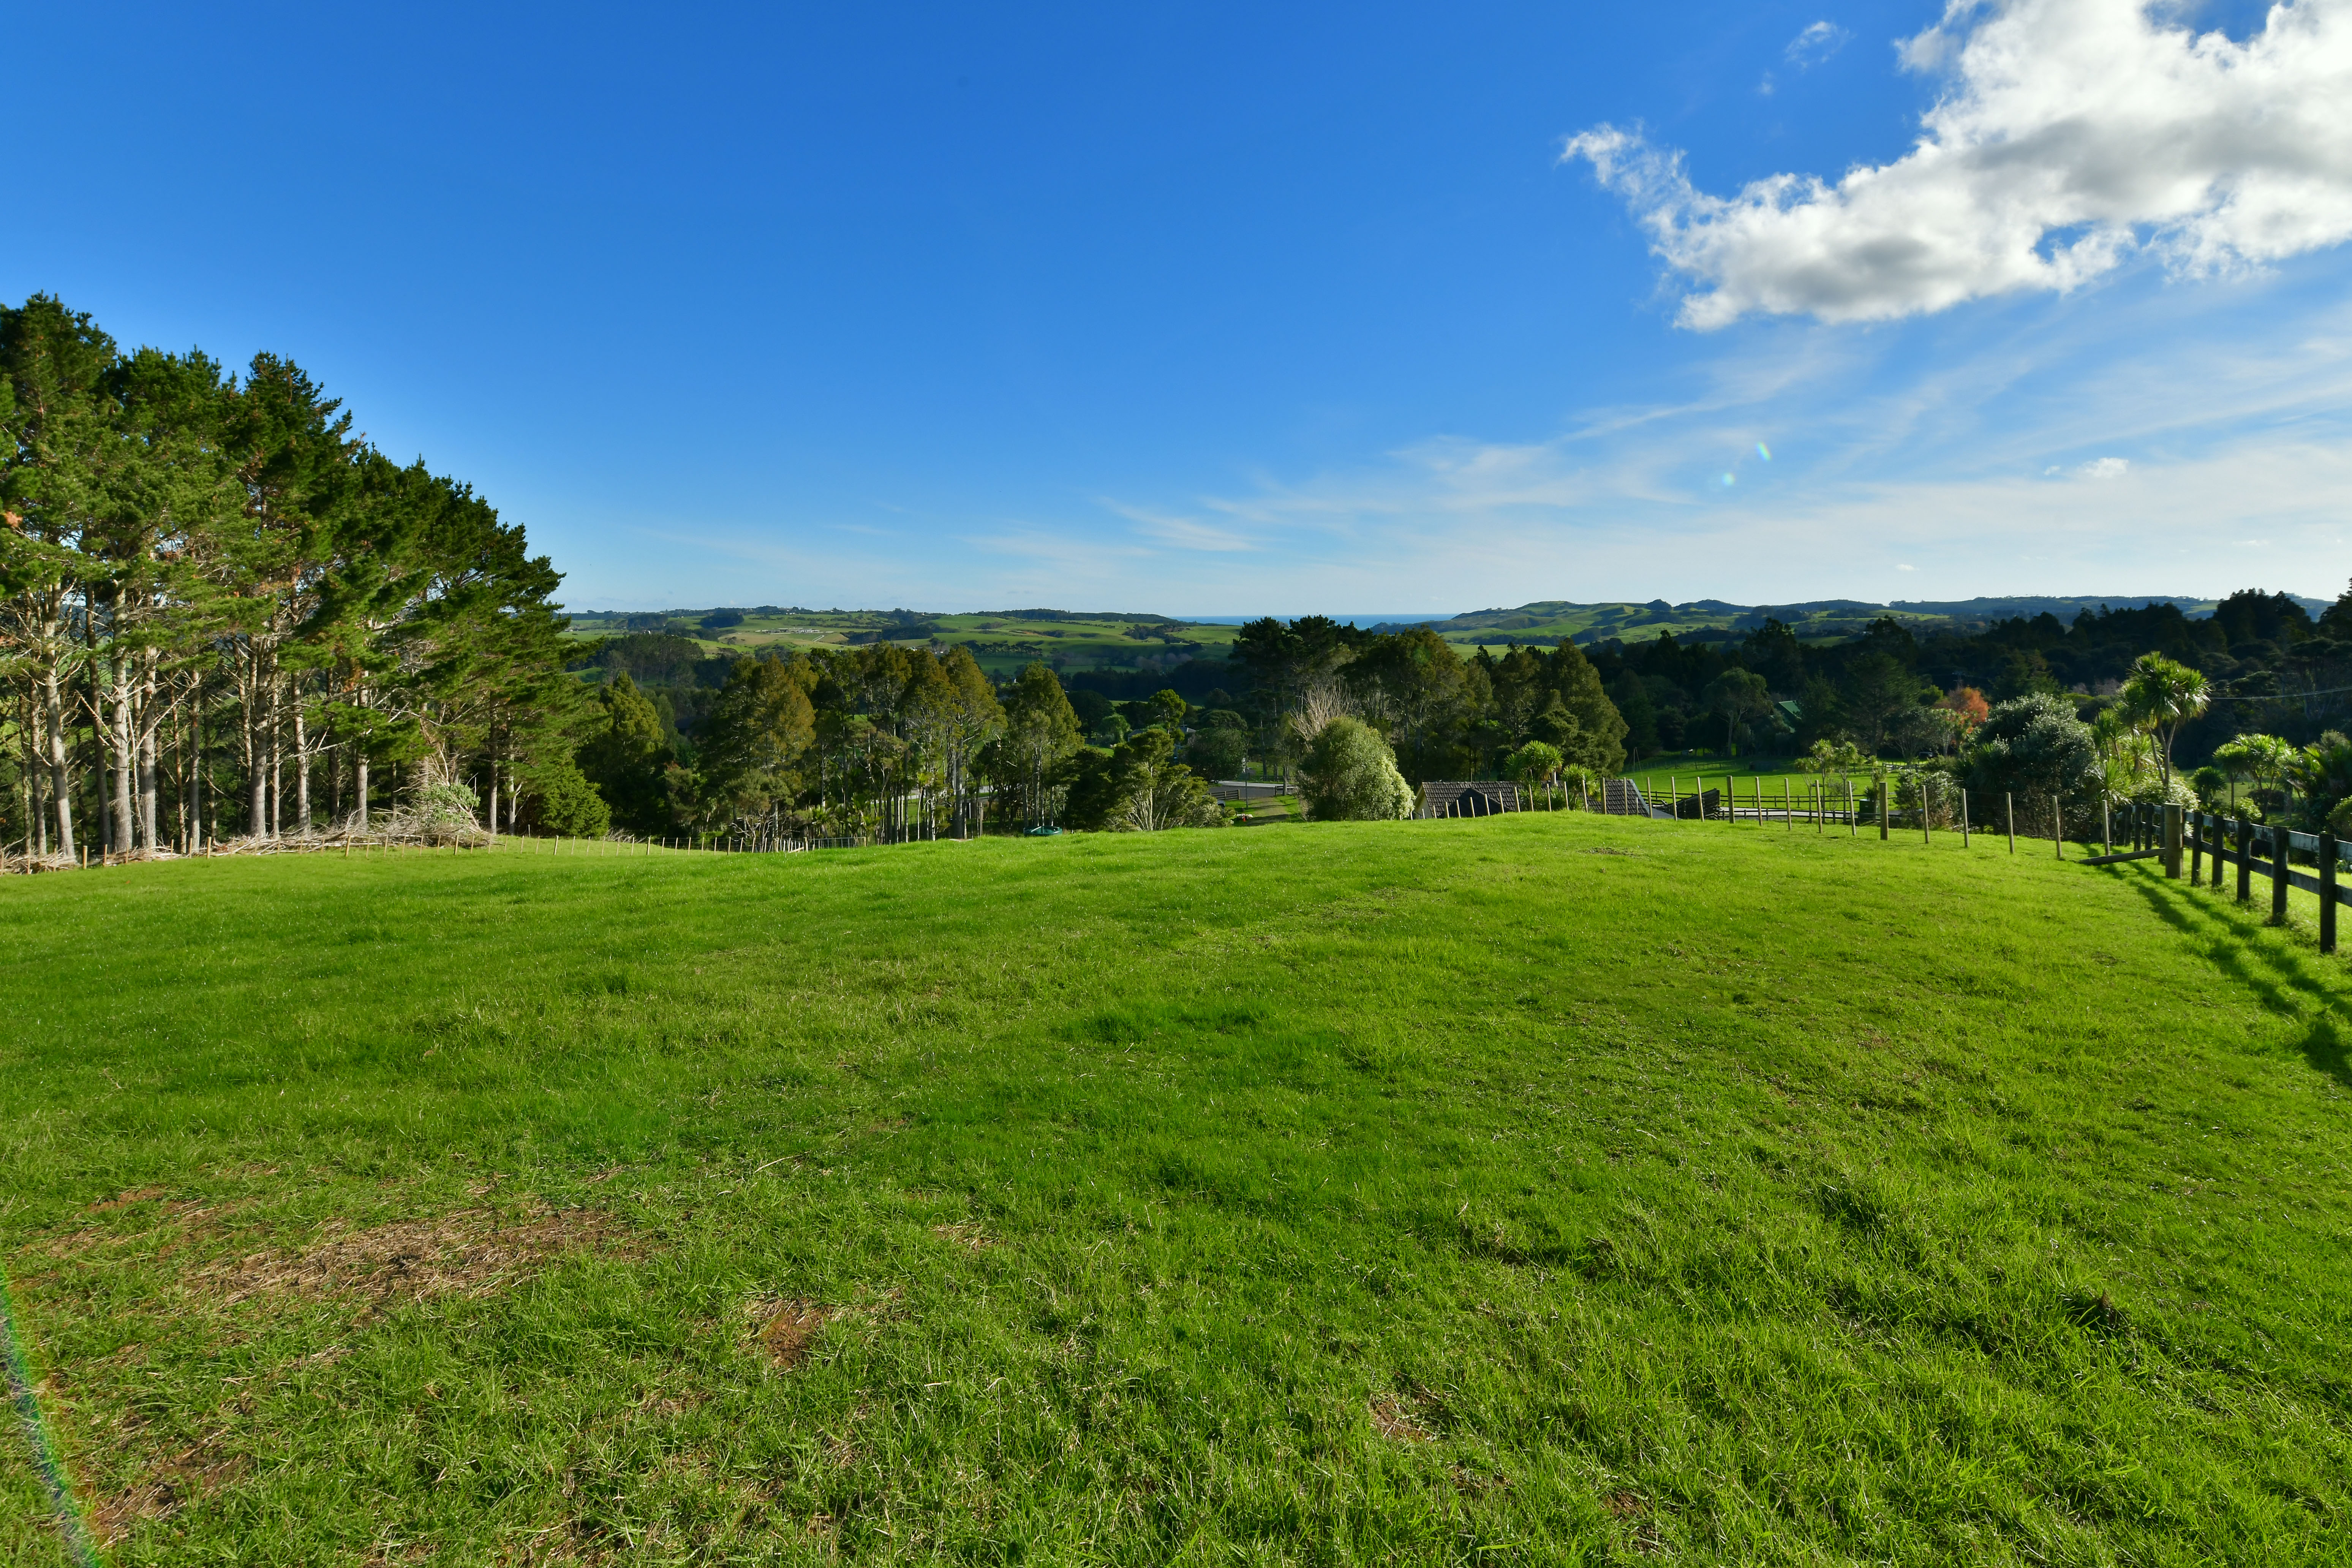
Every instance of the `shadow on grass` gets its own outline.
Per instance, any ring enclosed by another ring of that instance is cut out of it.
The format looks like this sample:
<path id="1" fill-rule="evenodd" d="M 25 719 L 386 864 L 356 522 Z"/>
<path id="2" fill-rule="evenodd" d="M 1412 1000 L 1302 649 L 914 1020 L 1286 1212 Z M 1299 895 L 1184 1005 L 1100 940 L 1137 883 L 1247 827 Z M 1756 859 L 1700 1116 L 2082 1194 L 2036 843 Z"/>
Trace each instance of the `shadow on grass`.
<path id="1" fill-rule="evenodd" d="M 2259 940 L 2267 926 L 2263 904 L 2216 903 L 2190 884 L 2160 880 L 2116 868 L 2113 871 L 2135 878 L 2135 889 L 2160 919 L 2191 939 L 2200 952 L 2228 977 L 2247 988 L 2273 1013 L 2311 1020 L 2298 1045 L 2311 1067 L 2352 1088 L 2352 1052 L 2347 1052 L 2344 1020 L 2352 1011 L 2341 988 L 2330 984 L 2298 955 Z"/>
<path id="2" fill-rule="evenodd" d="M 2352 1087 L 2352 1057 L 2348 1057 L 2343 1031 L 2334 1015 L 2324 1015 L 2313 1020 L 2300 1043 L 2305 1057 L 2315 1069 L 2326 1073 L 2345 1087 Z"/>

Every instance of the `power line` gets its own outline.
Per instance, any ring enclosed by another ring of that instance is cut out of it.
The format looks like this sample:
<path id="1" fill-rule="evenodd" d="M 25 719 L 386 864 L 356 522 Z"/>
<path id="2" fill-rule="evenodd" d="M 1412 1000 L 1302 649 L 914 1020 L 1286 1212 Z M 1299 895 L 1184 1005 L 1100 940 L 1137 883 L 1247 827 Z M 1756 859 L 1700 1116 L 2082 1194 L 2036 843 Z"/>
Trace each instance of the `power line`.
<path id="1" fill-rule="evenodd" d="M 2215 698 L 2216 702 L 2248 702 L 2294 701 L 2352 692 L 2352 686 L 2306 692 L 2295 692 L 2263 695 L 2225 694 Z"/>

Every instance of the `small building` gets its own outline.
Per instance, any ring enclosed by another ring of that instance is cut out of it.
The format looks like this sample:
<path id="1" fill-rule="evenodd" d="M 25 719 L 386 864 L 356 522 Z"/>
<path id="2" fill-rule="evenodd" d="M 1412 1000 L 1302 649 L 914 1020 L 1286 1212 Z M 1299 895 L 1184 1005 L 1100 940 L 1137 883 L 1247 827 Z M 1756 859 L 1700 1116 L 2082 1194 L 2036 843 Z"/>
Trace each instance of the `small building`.
<path id="1" fill-rule="evenodd" d="M 1611 778 L 1602 781 L 1597 805 L 1601 814 L 1667 819 L 1675 816 L 1672 808 L 1653 804 L 1633 779 Z"/>
<path id="2" fill-rule="evenodd" d="M 1424 819 L 1448 817 L 1481 816 L 1529 810 L 1528 797 L 1517 784 L 1506 781 L 1431 781 L 1421 785 L 1419 808 L 1415 816 Z"/>

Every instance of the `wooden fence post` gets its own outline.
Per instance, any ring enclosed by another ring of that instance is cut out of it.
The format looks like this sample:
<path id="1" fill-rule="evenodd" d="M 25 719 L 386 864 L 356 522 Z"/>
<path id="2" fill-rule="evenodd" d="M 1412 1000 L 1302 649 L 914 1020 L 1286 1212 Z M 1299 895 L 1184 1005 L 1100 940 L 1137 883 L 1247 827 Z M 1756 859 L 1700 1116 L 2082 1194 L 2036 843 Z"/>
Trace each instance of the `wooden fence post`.
<path id="1" fill-rule="evenodd" d="M 2189 880 L 2195 885 L 2201 885 L 2203 879 L 2204 825 L 2202 811 L 2189 813 Z"/>
<path id="2" fill-rule="evenodd" d="M 2181 875 L 2181 847 L 2182 808 L 2176 803 L 2167 802 L 2161 806 L 2161 859 L 2167 879 L 2179 879 Z"/>
<path id="3" fill-rule="evenodd" d="M 2273 824 L 2269 828 L 2273 855 L 2272 879 L 2273 883 L 2271 925 L 2283 925 L 2286 922 L 2289 882 L 2289 852 L 2288 833 L 2284 824 Z"/>
<path id="4" fill-rule="evenodd" d="M 2236 860 L 2237 880 L 2236 900 L 2242 904 L 2251 902 L 2252 837 L 2250 821 L 2242 815 L 2237 820 L 2237 854 Z"/>
<path id="5" fill-rule="evenodd" d="M 2218 890 L 2223 886 L 2227 832 L 2227 818 L 2218 813 L 2208 814 L 2210 826 L 2211 886 Z"/>
<path id="6" fill-rule="evenodd" d="M 2063 860 L 2063 806 L 2060 795 L 2054 794 L 2050 797 L 2053 809 L 2053 853 L 2055 858 Z"/>
<path id="7" fill-rule="evenodd" d="M 2114 851 L 2112 823 L 2112 795 L 2103 790 L 2102 798 L 2103 820 L 2103 853 L 2111 855 Z"/>
<path id="8" fill-rule="evenodd" d="M 2336 889 L 2338 864 L 2336 843 L 2333 832 L 2323 826 L 2319 834 L 2320 928 L 2319 943 L 2323 954 L 2334 953 L 2336 944 Z"/>
<path id="9" fill-rule="evenodd" d="M 1881 840 L 1885 841 L 1889 838 L 1892 793 L 1891 781 L 1883 773 L 1877 781 L 1878 808 L 1878 823 Z"/>
<path id="10" fill-rule="evenodd" d="M 2004 792 L 2004 815 L 2009 851 L 2013 857 L 2016 852 L 2013 800 L 2013 792 Z"/>

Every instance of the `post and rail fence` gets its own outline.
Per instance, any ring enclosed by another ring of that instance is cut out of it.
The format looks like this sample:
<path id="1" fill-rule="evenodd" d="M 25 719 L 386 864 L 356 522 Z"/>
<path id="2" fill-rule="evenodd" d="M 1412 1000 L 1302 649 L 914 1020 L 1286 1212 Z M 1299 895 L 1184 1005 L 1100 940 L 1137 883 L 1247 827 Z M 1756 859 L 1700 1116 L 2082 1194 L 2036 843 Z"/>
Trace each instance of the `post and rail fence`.
<path id="1" fill-rule="evenodd" d="M 2097 805 L 2096 837 L 2086 831 L 2073 841 L 2100 850 L 2079 859 L 2084 866 L 2158 859 L 2167 878 L 2220 889 L 2233 868 L 2236 902 L 2252 904 L 2257 875 L 2269 881 L 2270 923 L 2285 922 L 2290 888 L 2317 897 L 2319 950 L 2335 952 L 2350 841 L 2339 841 L 2330 830 L 2310 833 L 2234 815 L 2165 803 L 2117 802 L 2103 797 Z M 1646 793 L 1631 779 L 1604 780 L 1597 796 L 1586 789 L 1580 799 L 1585 811 L 1676 821 L 1702 820 L 1811 827 L 1820 833 L 1842 826 L 1853 837 L 1872 828 L 1882 840 L 1899 831 L 1930 839 L 1938 827 L 1968 843 L 1976 832 L 2005 838 L 2010 853 L 2016 853 L 2021 806 L 2030 805 L 2027 837 L 2050 839 L 2054 857 L 2065 856 L 2067 808 L 2061 797 L 2000 795 L 1996 811 L 1977 812 L 1967 790 L 1954 788 L 1942 802 L 1934 798 L 1931 784 L 1913 804 L 1897 804 L 1894 780 L 1882 775 L 1858 792 L 1850 780 L 1815 784 L 1801 795 L 1786 779 L 1778 800 L 1765 795 L 1758 777 L 1743 801 L 1731 776 L 1715 789 L 1695 776 L 1685 791 L 1680 775 L 1671 775 L 1664 795 Z M 2087 819 L 2091 809 L 2078 804 L 2078 819 Z"/>

